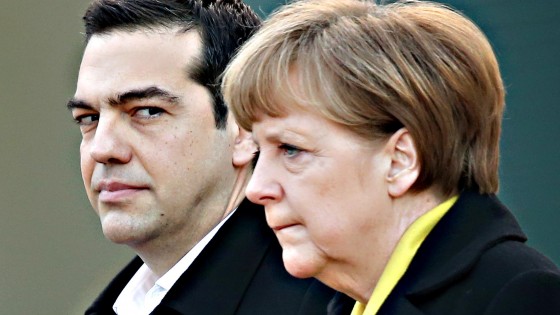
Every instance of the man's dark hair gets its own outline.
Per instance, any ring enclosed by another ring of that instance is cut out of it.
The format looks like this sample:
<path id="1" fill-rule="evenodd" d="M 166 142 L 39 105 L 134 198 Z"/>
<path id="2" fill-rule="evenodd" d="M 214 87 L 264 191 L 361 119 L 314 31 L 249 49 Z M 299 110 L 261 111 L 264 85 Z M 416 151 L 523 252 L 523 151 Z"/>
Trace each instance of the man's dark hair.
<path id="1" fill-rule="evenodd" d="M 133 31 L 160 27 L 175 28 L 185 32 L 194 29 L 199 31 L 203 46 L 202 58 L 201 62 L 190 76 L 195 81 L 208 88 L 213 98 L 214 106 L 214 116 L 217 128 L 223 128 L 227 120 L 228 109 L 223 100 L 220 88 L 222 73 L 240 45 L 245 42 L 261 23 L 260 18 L 241 0 L 94 0 L 90 5 L 83 18 L 85 25 L 86 43 L 94 35 L 107 33 L 118 30 L 127 31 Z"/>

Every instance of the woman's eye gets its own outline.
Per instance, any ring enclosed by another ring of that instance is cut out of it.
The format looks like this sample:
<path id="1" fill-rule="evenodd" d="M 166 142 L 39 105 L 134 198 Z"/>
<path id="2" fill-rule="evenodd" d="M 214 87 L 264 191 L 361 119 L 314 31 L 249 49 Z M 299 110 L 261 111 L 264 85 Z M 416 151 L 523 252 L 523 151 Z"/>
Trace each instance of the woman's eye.
<path id="1" fill-rule="evenodd" d="M 164 113 L 164 110 L 160 108 L 156 107 L 147 107 L 138 109 L 134 112 L 134 116 L 142 118 L 146 118 L 148 119 L 157 117 Z"/>
<path id="2" fill-rule="evenodd" d="M 289 157 L 294 157 L 303 151 L 299 148 L 292 145 L 287 144 L 283 144 L 278 147 L 283 151 L 284 155 L 285 155 Z"/>
<path id="3" fill-rule="evenodd" d="M 92 124 L 99 120 L 99 114 L 88 114 L 86 115 L 81 115 L 76 117 L 75 120 L 79 126 L 87 126 Z"/>

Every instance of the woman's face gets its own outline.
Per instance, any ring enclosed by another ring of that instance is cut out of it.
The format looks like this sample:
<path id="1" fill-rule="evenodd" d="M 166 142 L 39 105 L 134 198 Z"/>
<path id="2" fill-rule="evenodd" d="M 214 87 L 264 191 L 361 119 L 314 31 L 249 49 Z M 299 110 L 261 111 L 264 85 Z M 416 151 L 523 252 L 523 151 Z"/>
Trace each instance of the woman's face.
<path id="1" fill-rule="evenodd" d="M 381 271 L 369 264 L 374 260 L 385 261 L 399 237 L 395 232 L 398 219 L 391 210 L 391 203 L 386 186 L 386 175 L 392 161 L 384 146 L 386 142 L 365 141 L 345 127 L 328 120 L 319 115 L 295 109 L 280 117 L 261 116 L 258 122 L 253 124 L 253 136 L 260 149 L 259 157 L 251 180 L 247 188 L 247 196 L 252 202 L 264 205 L 268 224 L 274 231 L 283 249 L 283 258 L 286 269 L 296 277 L 315 277 L 333 287 L 340 288 L 341 277 L 355 269 L 372 277 Z"/>

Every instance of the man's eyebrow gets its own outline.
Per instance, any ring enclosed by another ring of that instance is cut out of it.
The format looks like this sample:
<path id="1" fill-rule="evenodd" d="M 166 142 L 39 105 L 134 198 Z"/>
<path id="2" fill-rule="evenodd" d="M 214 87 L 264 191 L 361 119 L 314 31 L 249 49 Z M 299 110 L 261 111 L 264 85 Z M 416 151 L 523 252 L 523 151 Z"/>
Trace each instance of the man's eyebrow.
<path id="1" fill-rule="evenodd" d="M 180 97 L 169 92 L 161 88 L 155 86 L 151 86 L 145 88 L 135 89 L 119 94 L 115 97 L 110 97 L 107 102 L 112 106 L 117 106 L 122 105 L 135 100 L 140 100 L 156 98 L 162 99 L 172 104 L 176 104 L 180 101 Z M 72 98 L 67 103 L 67 108 L 71 111 L 77 108 L 83 109 L 92 110 L 94 107 L 83 100 Z"/>
<path id="2" fill-rule="evenodd" d="M 121 105 L 131 101 L 158 98 L 168 102 L 174 104 L 178 103 L 180 97 L 169 92 L 161 88 L 154 86 L 149 87 L 131 90 L 120 94 L 113 98 L 109 98 L 108 103 L 113 106 Z"/>
<path id="3" fill-rule="evenodd" d="M 74 98 L 72 98 L 67 102 L 67 106 L 68 110 L 72 111 L 72 110 L 77 108 L 86 109 L 93 109 L 93 107 L 86 102 L 85 101 Z"/>

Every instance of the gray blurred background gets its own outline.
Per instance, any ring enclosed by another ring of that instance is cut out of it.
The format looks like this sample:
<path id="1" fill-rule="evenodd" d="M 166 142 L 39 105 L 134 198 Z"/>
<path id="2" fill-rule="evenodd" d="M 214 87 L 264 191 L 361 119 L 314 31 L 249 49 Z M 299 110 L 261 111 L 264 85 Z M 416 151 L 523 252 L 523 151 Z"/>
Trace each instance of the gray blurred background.
<path id="1" fill-rule="evenodd" d="M 103 237 L 97 217 L 91 209 L 82 186 L 78 151 L 80 135 L 64 105 L 73 94 L 83 46 L 81 16 L 90 0 L 9 1 L 0 2 L 0 212 L 0 314 L 80 314 L 116 273 L 133 256 L 133 252 L 124 246 L 113 245 Z M 560 221 L 560 194 L 556 191 L 560 169 L 560 110 L 557 103 L 560 98 L 560 33 L 560 0 L 450 0 L 446 2 L 461 10 L 477 22 L 490 38 L 499 58 L 508 92 L 502 143 L 500 196 L 516 215 L 530 238 L 530 243 L 560 264 L 560 237 L 557 232 Z M 248 1 L 263 17 L 282 1 L 253 1 Z"/>

